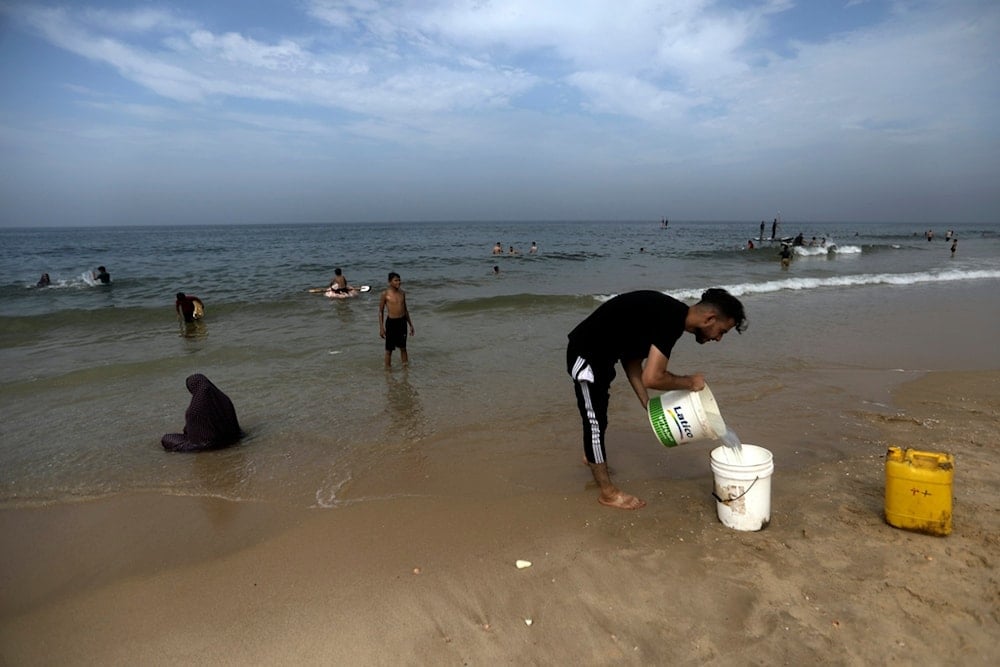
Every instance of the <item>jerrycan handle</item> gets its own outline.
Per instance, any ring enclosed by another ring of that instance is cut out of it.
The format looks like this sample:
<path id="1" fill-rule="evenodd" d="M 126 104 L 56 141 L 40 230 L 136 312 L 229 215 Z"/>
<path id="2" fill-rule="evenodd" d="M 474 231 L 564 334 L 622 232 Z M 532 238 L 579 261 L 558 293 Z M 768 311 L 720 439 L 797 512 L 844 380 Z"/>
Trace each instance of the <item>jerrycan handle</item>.
<path id="1" fill-rule="evenodd" d="M 947 470 L 952 469 L 953 465 L 949 460 L 948 455 L 939 453 L 917 451 L 913 450 L 911 453 L 911 457 L 914 463 L 920 464 L 923 467 L 936 467 Z"/>

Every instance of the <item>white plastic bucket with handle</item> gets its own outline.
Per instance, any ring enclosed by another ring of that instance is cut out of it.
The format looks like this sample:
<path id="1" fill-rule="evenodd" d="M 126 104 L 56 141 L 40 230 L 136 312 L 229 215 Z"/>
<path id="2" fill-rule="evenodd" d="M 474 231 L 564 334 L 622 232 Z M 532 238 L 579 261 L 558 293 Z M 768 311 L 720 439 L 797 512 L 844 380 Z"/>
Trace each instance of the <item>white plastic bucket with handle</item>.
<path id="1" fill-rule="evenodd" d="M 766 527 L 770 521 L 771 499 L 771 476 L 774 469 L 772 452 L 756 445 L 742 444 L 740 449 L 723 446 L 713 449 L 710 456 L 710 464 L 714 477 L 714 493 L 718 517 L 723 524 L 732 529 L 744 531 L 756 531 Z"/>
<path id="2" fill-rule="evenodd" d="M 711 391 L 706 385 L 700 392 L 680 390 L 666 392 L 661 395 L 650 398 L 647 405 L 647 411 L 650 424 L 655 435 L 664 446 L 671 447 L 696 440 L 721 438 L 726 432 L 727 428 Z"/>

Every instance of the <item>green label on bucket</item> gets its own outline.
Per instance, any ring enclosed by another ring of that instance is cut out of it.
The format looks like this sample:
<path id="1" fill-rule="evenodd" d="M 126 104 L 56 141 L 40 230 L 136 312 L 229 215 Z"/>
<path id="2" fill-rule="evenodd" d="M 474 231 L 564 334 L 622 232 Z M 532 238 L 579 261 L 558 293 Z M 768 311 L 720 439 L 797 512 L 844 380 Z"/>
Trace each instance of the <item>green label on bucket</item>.
<path id="1" fill-rule="evenodd" d="M 656 436 L 664 446 L 670 447 L 677 446 L 678 444 L 669 425 L 669 417 L 664 410 L 662 405 L 662 401 L 658 397 L 649 401 L 648 406 L 648 410 L 649 420 Z"/>

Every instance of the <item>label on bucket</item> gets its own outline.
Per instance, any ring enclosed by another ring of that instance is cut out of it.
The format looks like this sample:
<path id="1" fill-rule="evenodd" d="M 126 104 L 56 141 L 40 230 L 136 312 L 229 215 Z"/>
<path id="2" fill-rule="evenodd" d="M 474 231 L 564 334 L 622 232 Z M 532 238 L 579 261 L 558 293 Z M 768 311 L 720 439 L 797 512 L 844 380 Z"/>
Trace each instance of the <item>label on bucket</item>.
<path id="1" fill-rule="evenodd" d="M 663 445 L 669 447 L 677 446 L 679 444 L 674 436 L 670 426 L 670 420 L 677 422 L 676 418 L 672 412 L 668 412 L 664 410 L 661 400 L 657 397 L 649 401 L 648 408 L 649 420 L 656 436 Z M 676 423 L 677 430 L 681 432 L 680 424 Z"/>
<path id="2" fill-rule="evenodd" d="M 679 390 L 673 390 L 652 398 L 648 401 L 647 410 L 649 421 L 656 438 L 667 448 L 690 442 L 705 439 L 718 439 L 726 430 L 725 424 L 718 412 L 714 397 L 707 386 L 698 392 Z"/>

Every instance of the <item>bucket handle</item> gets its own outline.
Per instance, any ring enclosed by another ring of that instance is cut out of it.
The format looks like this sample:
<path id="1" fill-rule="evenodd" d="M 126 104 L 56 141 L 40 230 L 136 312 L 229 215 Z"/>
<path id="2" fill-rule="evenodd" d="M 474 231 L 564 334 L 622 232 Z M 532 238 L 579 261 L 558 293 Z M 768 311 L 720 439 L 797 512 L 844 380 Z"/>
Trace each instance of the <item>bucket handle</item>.
<path id="1" fill-rule="evenodd" d="M 726 504 L 739 499 L 746 495 L 749 492 L 759 479 L 759 475 L 753 481 L 747 489 L 742 493 L 738 496 L 732 498 L 726 499 L 722 499 L 713 489 L 712 495 L 717 501 Z"/>

